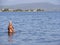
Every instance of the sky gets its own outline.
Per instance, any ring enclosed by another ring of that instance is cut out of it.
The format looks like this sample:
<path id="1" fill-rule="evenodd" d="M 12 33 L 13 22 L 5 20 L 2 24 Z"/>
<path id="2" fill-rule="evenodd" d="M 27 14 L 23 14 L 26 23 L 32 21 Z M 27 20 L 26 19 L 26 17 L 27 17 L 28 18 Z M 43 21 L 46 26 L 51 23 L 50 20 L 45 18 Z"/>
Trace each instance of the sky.
<path id="1" fill-rule="evenodd" d="M 14 5 L 19 4 L 30 3 L 42 3 L 42 2 L 55 4 L 58 5 L 60 5 L 60 0 L 0 0 L 0 5 L 5 5 L 3 6 L 8 5 Z"/>

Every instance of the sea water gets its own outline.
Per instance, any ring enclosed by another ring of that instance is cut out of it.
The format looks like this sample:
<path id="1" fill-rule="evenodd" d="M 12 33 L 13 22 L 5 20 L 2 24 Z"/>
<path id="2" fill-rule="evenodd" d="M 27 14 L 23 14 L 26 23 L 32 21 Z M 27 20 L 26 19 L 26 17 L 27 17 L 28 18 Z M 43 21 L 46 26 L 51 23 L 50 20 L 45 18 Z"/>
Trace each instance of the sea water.
<path id="1" fill-rule="evenodd" d="M 60 45 L 60 12 L 0 12 L 0 45 Z M 12 22 L 14 27 L 15 33 L 13 34 L 8 34 L 8 26 L 10 19 Z"/>

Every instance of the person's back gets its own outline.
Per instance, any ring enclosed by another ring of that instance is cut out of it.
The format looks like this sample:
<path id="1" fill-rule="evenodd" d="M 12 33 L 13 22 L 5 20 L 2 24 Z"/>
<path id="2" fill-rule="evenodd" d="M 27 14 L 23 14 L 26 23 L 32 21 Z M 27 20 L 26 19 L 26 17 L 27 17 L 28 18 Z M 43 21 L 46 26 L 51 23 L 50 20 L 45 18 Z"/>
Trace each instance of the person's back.
<path id="1" fill-rule="evenodd" d="M 14 28 L 11 21 L 10 20 L 8 27 L 8 33 L 9 33 L 12 32 L 10 33 L 14 32 Z"/>

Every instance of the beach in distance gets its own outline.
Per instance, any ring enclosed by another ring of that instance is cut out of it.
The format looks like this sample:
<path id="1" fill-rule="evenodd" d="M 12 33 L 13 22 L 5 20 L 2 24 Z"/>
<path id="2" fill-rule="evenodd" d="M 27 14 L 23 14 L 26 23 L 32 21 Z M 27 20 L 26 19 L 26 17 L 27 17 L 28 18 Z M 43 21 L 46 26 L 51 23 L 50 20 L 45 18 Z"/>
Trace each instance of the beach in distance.
<path id="1" fill-rule="evenodd" d="M 60 11 L 45 11 L 47 12 L 41 11 L 43 12 L 0 12 L 0 45 L 60 45 Z M 11 19 L 14 29 L 15 33 L 8 33 L 8 26 Z"/>

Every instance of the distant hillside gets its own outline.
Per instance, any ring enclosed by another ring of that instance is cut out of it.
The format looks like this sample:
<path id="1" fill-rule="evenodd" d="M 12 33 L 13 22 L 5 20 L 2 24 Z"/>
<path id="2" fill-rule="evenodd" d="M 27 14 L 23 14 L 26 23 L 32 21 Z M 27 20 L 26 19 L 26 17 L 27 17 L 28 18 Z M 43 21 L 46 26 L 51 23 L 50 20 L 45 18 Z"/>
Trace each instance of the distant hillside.
<path id="1" fill-rule="evenodd" d="M 55 11 L 60 11 L 60 5 L 56 5 L 49 3 L 31 3 L 27 4 L 20 4 L 9 6 L 0 6 L 2 7 L 9 8 L 13 8 L 26 9 L 30 9 L 41 8 L 42 9 L 52 11 L 50 10 Z"/>

